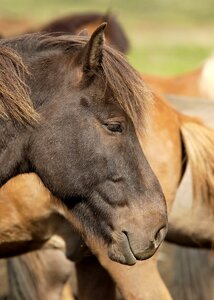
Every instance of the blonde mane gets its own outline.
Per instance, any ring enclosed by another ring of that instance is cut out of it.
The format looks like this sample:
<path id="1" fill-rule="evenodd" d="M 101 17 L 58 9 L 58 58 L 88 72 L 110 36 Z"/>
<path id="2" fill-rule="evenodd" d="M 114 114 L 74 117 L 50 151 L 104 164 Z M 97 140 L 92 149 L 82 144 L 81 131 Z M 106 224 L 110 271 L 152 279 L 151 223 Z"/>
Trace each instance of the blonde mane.
<path id="1" fill-rule="evenodd" d="M 185 146 L 185 148 L 191 168 L 193 185 L 193 195 L 195 200 L 199 203 L 204 205 L 205 204 L 213 214 L 214 208 L 214 130 L 213 130 L 198 122 L 185 122 L 181 127 L 181 131 Z"/>
<path id="2" fill-rule="evenodd" d="M 24 65 L 20 56 L 13 50 L 7 47 L 1 46 L 0 49 L 0 118 L 7 120 L 8 119 L 12 120 L 19 124 L 26 125 L 31 125 L 38 121 L 39 118 L 37 113 L 34 109 L 32 103 L 30 99 L 29 90 L 26 85 L 24 81 L 25 77 L 28 73 L 27 69 Z"/>

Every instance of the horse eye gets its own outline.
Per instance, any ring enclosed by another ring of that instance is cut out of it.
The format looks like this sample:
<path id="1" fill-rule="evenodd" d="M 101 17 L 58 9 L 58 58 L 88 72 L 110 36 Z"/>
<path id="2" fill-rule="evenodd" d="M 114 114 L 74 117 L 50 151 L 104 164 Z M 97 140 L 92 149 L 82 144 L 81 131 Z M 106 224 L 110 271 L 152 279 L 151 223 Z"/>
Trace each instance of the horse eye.
<path id="1" fill-rule="evenodd" d="M 105 124 L 106 128 L 110 131 L 113 132 L 117 132 L 122 133 L 123 129 L 123 128 L 121 124 L 122 123 L 107 123 L 109 124 Z"/>

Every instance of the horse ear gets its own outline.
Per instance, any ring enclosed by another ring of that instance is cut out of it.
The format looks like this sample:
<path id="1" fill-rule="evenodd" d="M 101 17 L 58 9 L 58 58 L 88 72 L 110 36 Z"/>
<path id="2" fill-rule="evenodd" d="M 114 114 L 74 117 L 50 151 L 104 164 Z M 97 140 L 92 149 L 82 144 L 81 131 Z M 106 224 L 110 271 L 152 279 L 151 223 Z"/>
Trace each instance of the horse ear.
<path id="1" fill-rule="evenodd" d="M 89 71 L 98 69 L 101 66 L 103 54 L 104 36 L 104 31 L 107 24 L 108 23 L 102 23 L 93 33 L 91 37 L 85 46 L 83 50 L 83 56 L 82 60 L 83 64 L 83 72 L 87 72 Z"/>
<path id="2" fill-rule="evenodd" d="M 86 28 L 82 30 L 78 33 L 78 36 L 88 37 L 89 35 L 87 29 Z"/>

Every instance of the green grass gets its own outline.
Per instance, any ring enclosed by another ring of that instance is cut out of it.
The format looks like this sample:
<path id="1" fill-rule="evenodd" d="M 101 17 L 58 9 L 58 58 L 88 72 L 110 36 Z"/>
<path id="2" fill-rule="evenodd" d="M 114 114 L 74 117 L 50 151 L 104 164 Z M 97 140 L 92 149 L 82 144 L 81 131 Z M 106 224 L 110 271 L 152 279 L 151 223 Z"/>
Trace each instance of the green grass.
<path id="1" fill-rule="evenodd" d="M 169 47 L 165 47 L 161 45 L 152 45 L 145 47 L 137 47 L 132 50 L 129 56 L 129 60 L 133 66 L 143 73 L 148 74 L 153 74 L 162 75 L 166 76 L 172 74 L 181 74 L 188 71 L 193 70 L 198 67 L 203 63 L 204 59 L 210 55 L 212 49 L 206 47 L 202 49 L 200 46 L 172 45 Z"/>
<path id="2" fill-rule="evenodd" d="M 142 30 L 135 31 L 135 35 L 131 35 L 132 49 L 129 55 L 129 59 L 132 64 L 142 72 L 146 73 L 164 75 L 178 74 L 184 72 L 190 71 L 200 66 L 206 58 L 212 54 L 214 47 L 214 40 L 210 37 L 214 36 L 214 27 L 206 26 L 190 26 L 182 27 L 175 25 L 170 27 L 163 26 L 157 27 L 156 25 L 152 27 L 151 26 L 142 24 Z"/>
<path id="3" fill-rule="evenodd" d="M 214 48 L 214 5 L 213 0 L 187 0 L 183 1 L 179 0 L 136 0 L 132 1 L 128 0 L 54 0 L 0 0 L 0 18 L 14 19 L 23 19 L 32 20 L 33 23 L 43 23 L 59 16 L 77 12 L 96 11 L 100 11 L 104 12 L 110 9 L 117 14 L 120 21 L 124 27 L 131 42 L 132 49 L 128 57 L 131 63 L 142 72 L 165 75 L 176 74 L 191 70 L 199 66 L 205 58 L 211 54 Z"/>
<path id="4" fill-rule="evenodd" d="M 213 0 L 187 0 L 183 1 L 179 0 L 136 0 L 132 1 L 128 0 L 78 0 L 32 0 L 1 0 L 0 5 L 0 15 L 13 15 L 22 16 L 25 14 L 34 19 L 41 20 L 52 17 L 57 14 L 87 10 L 95 10 L 106 11 L 107 9 L 111 9 L 127 17 L 134 19 L 144 18 L 143 20 L 169 22 L 178 23 L 209 22 L 213 23 L 214 17 Z"/>

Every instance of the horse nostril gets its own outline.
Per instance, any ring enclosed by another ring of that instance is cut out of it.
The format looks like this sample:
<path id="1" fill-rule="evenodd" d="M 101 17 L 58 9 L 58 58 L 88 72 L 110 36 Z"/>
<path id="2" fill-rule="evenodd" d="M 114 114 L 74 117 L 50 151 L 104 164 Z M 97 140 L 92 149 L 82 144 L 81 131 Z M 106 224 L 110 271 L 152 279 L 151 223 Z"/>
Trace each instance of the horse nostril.
<path id="1" fill-rule="evenodd" d="M 156 249 L 164 239 L 166 235 L 167 229 L 167 227 L 165 226 L 161 227 L 156 233 L 154 239 L 154 245 Z"/>

